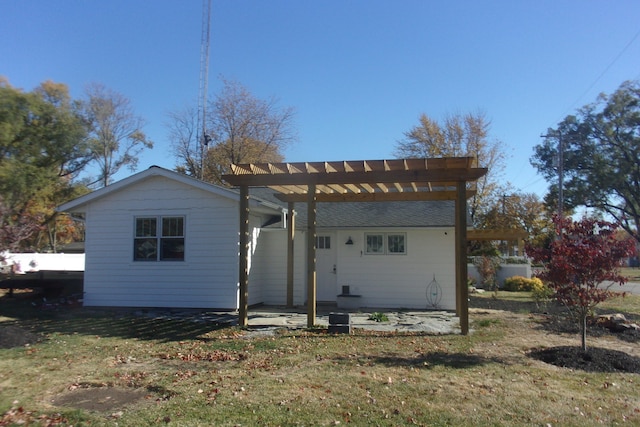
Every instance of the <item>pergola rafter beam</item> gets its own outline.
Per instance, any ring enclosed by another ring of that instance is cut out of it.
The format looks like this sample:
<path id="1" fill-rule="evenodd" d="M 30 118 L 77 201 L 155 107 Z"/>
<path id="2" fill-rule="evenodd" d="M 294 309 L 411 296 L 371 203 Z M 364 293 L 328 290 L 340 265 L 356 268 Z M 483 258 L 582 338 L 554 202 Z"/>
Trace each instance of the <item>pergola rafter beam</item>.
<path id="1" fill-rule="evenodd" d="M 403 201 L 435 201 L 456 200 L 457 196 L 456 191 L 450 191 L 426 192 L 407 192 L 401 193 L 395 192 L 381 193 L 383 192 L 367 193 L 363 192 L 358 194 L 348 193 L 318 194 L 316 196 L 317 202 L 380 202 Z M 275 197 L 284 202 L 302 203 L 306 201 L 306 194 L 295 194 L 290 193 L 286 194 L 275 194 Z M 472 197 L 477 193 L 474 191 L 467 191 L 467 199 Z"/>
<path id="2" fill-rule="evenodd" d="M 353 184 L 344 184 L 344 185 L 351 193 L 356 194 L 360 194 L 361 192 L 360 188 L 357 185 Z"/>
<path id="3" fill-rule="evenodd" d="M 326 186 L 330 188 L 336 193 L 343 194 L 344 194 L 348 193 L 348 189 L 346 187 L 334 184 L 330 184 Z"/>
<path id="4" fill-rule="evenodd" d="M 375 191 L 375 190 L 370 184 L 366 183 L 362 183 L 361 186 L 367 193 L 374 193 Z"/>
<path id="5" fill-rule="evenodd" d="M 368 184 L 372 185 L 401 183 L 409 185 L 413 182 L 435 183 L 469 181 L 474 181 L 486 174 L 487 168 L 461 169 L 457 168 L 449 169 L 405 170 L 399 171 L 341 172 L 323 174 L 321 173 L 263 174 L 263 169 L 255 168 L 256 174 L 223 175 L 223 179 L 230 184 L 238 186 L 245 185 L 261 186 L 306 185 L 313 184 L 317 185 L 340 184 Z"/>
<path id="6" fill-rule="evenodd" d="M 384 193 L 388 193 L 389 192 L 389 188 L 388 187 L 385 183 L 377 182 L 376 183 L 378 189 Z"/>

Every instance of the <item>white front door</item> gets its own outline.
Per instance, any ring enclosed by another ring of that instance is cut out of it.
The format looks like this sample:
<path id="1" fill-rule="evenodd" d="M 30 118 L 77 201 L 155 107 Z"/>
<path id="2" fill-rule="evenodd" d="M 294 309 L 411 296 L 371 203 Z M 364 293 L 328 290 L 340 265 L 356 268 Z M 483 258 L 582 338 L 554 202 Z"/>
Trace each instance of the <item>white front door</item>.
<path id="1" fill-rule="evenodd" d="M 318 302 L 336 302 L 338 293 L 337 288 L 336 242 L 335 233 L 319 233 L 316 239 L 316 278 L 317 282 L 316 291 L 316 298 Z"/>

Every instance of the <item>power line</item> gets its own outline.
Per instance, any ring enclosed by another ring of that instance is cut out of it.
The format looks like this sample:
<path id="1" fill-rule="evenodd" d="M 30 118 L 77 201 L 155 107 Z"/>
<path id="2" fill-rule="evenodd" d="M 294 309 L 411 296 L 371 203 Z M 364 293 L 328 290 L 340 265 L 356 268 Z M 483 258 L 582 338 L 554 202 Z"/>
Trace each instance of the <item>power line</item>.
<path id="1" fill-rule="evenodd" d="M 557 121 L 562 120 L 562 117 L 566 116 L 567 112 L 570 110 L 588 94 L 602 78 L 611 68 L 622 56 L 635 41 L 640 35 L 640 30 L 638 30 L 629 42 L 625 46 L 615 57 L 608 65 L 579 97 L 568 107 Z"/>
<path id="2" fill-rule="evenodd" d="M 525 185 L 520 187 L 520 190 L 522 190 L 531 186 L 538 183 L 539 182 L 544 179 L 545 179 L 545 177 L 541 177 L 537 179 L 536 180 L 529 183 Z"/>
<path id="3" fill-rule="evenodd" d="M 638 30 L 627 44 L 623 48 L 605 68 L 588 87 L 560 116 L 556 121 L 556 123 L 560 121 L 579 102 L 589 93 L 602 78 L 623 55 L 636 40 L 640 35 L 640 30 Z M 541 178 L 526 185 L 522 189 L 528 187 L 537 183 L 545 177 L 541 177 Z M 636 79 L 640 78 L 640 73 L 636 78 Z"/>

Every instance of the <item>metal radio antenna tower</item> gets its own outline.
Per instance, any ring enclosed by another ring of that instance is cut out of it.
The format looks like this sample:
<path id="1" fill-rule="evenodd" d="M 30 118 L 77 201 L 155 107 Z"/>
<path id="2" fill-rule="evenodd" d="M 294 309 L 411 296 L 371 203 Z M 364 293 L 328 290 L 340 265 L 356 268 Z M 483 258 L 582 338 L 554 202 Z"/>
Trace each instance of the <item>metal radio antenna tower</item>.
<path id="1" fill-rule="evenodd" d="M 210 26 L 211 18 L 211 6 L 212 0 L 203 0 L 202 24 L 202 28 L 200 52 L 200 65 L 199 84 L 196 138 L 200 145 L 200 155 L 201 160 L 200 169 L 200 179 L 204 179 L 204 171 L 205 159 L 210 137 L 207 133 L 206 128 L 206 114 L 208 85 L 209 63 Z"/>

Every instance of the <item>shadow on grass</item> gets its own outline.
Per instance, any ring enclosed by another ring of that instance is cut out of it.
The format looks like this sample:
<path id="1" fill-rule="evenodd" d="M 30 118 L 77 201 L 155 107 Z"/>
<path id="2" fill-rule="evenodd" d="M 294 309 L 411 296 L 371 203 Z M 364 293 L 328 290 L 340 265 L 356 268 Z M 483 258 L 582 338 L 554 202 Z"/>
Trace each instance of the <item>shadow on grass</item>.
<path id="1" fill-rule="evenodd" d="M 205 334 L 232 326 L 227 322 L 219 322 L 204 318 L 199 321 L 195 321 L 198 317 L 196 311 L 188 318 L 183 319 L 154 316 L 154 311 L 145 309 L 90 309 L 65 305 L 61 305 L 43 308 L 41 304 L 42 297 L 18 296 L 11 297 L 5 296 L 0 299 L 0 317 L 7 317 L 15 320 L 1 322 L 5 325 L 18 326 L 37 334 L 77 334 L 149 340 L 157 340 L 165 342 L 198 339 Z"/>
<path id="2" fill-rule="evenodd" d="M 366 363 L 376 364 L 380 364 L 392 367 L 406 367 L 418 369 L 431 369 L 438 366 L 455 369 L 468 369 L 495 363 L 506 364 L 504 360 L 497 358 L 489 357 L 473 354 L 457 352 L 453 353 L 445 352 L 431 352 L 415 356 L 393 355 L 384 355 L 380 356 L 374 355 L 359 357 L 366 359 Z M 339 361 L 348 361 L 353 359 L 346 356 L 334 358 Z"/>
<path id="3" fill-rule="evenodd" d="M 373 362 L 391 366 L 401 366 L 429 368 L 440 366 L 456 369 L 465 369 L 477 367 L 492 363 L 502 363 L 504 362 L 493 358 L 489 358 L 474 354 L 461 353 L 433 352 L 420 355 L 419 357 L 388 356 L 374 357 Z"/>

